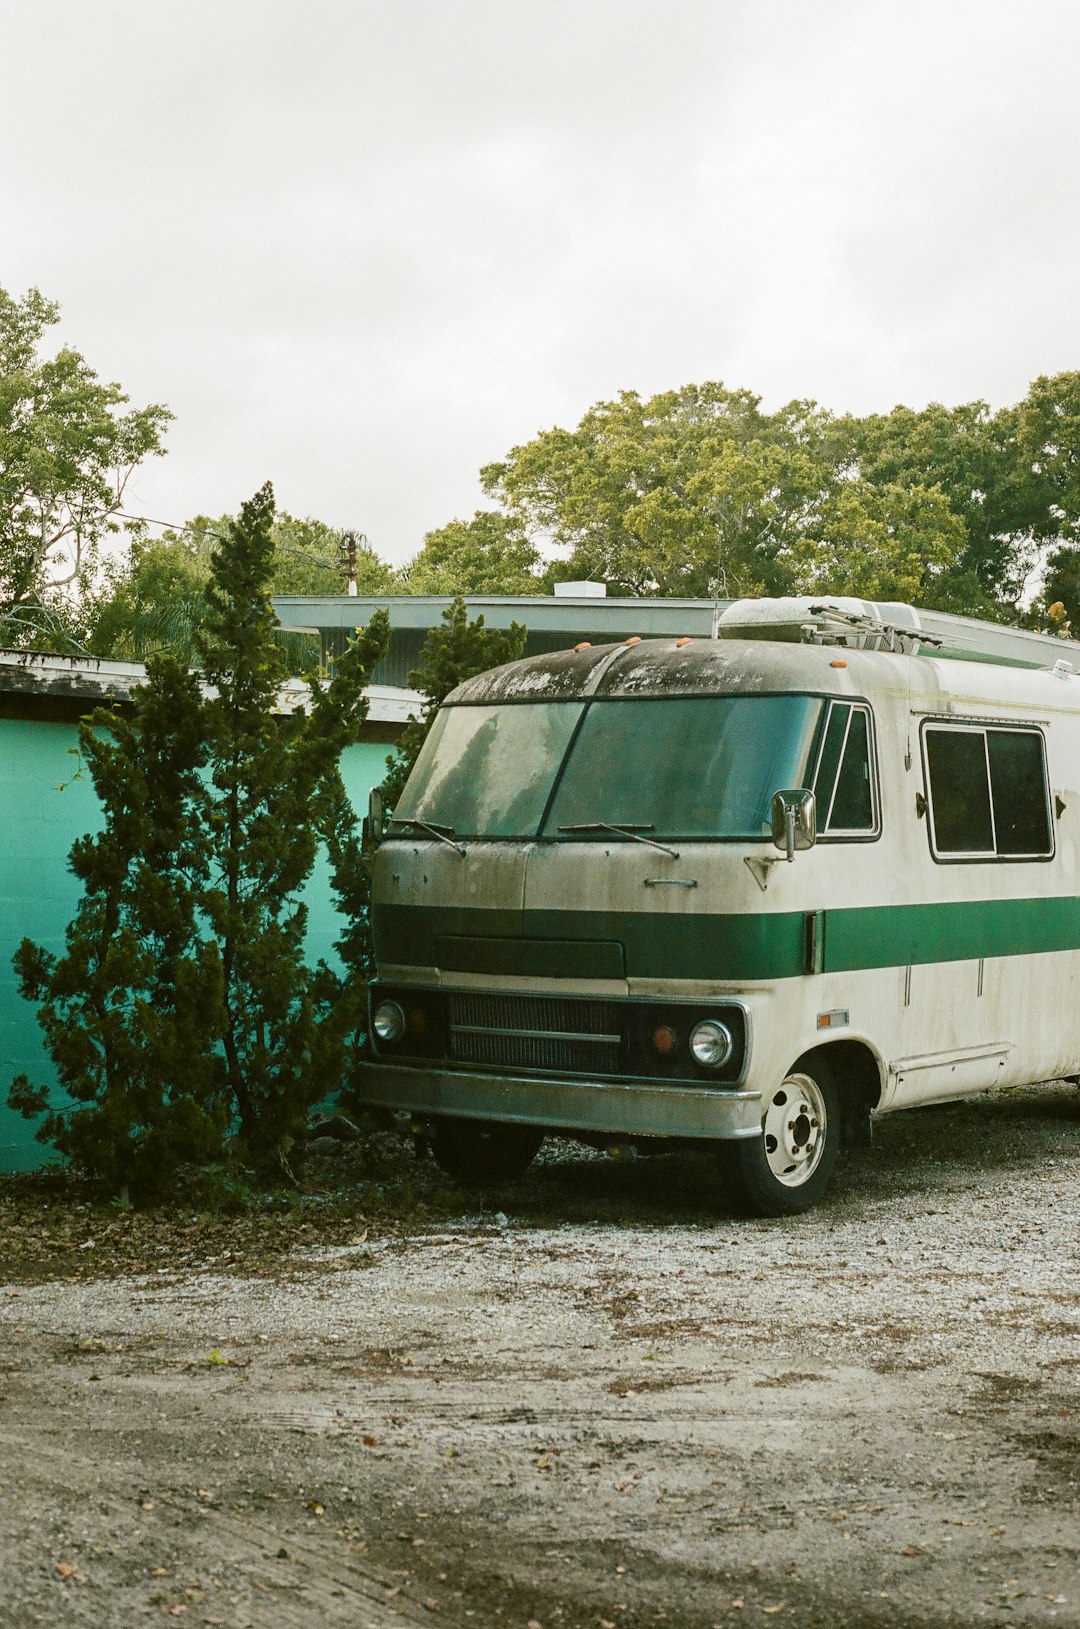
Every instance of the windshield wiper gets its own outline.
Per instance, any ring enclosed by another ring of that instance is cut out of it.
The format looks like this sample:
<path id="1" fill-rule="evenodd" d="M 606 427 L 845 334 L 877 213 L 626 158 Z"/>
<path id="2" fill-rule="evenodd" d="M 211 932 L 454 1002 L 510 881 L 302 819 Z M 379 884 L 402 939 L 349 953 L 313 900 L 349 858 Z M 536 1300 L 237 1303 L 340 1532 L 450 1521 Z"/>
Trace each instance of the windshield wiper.
<path id="1" fill-rule="evenodd" d="M 412 827 L 423 831 L 449 846 L 462 856 L 466 856 L 467 850 L 462 844 L 454 840 L 455 832 L 452 826 L 439 825 L 421 820 L 407 817 L 395 818 L 393 824 Z"/>
<path id="2" fill-rule="evenodd" d="M 587 833 L 604 831 L 626 836 L 637 842 L 658 850 L 675 859 L 679 859 L 679 852 L 658 841 L 639 834 L 656 828 L 650 824 L 616 824 L 598 821 L 584 823 L 561 825 L 557 829 L 561 832 L 576 832 Z"/>

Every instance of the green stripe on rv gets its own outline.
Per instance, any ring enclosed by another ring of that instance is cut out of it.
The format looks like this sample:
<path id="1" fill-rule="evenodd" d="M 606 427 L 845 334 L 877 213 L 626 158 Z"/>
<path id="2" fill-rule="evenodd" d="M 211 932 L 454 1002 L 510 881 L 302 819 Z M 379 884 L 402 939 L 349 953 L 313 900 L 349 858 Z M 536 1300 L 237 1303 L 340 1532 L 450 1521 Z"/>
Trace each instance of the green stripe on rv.
<path id="1" fill-rule="evenodd" d="M 376 956 L 381 963 L 428 966 L 512 976 L 618 976 L 611 954 L 615 944 L 624 946 L 625 975 L 636 978 L 762 980 L 801 976 L 805 973 L 807 913 L 679 915 L 613 912 L 480 910 L 467 908 L 385 905 L 375 910 Z M 826 973 L 1073 950 L 1080 948 L 1080 899 L 1057 897 L 830 909 L 816 914 L 823 941 L 817 963 Z M 468 944 L 467 960 L 462 959 L 463 940 Z M 595 967 L 588 947 L 595 942 Z"/>

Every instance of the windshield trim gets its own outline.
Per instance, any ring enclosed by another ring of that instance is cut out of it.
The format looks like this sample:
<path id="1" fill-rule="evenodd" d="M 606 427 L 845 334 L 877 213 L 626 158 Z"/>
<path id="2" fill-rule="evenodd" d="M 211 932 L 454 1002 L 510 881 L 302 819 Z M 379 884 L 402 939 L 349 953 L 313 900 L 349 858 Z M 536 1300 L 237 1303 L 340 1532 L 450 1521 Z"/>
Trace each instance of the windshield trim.
<path id="1" fill-rule="evenodd" d="M 571 759 L 579 735 L 590 709 L 591 701 L 586 700 L 581 709 L 580 714 L 567 742 L 566 746 L 553 778 L 533 840 L 544 832 L 559 792 L 567 765 Z"/>

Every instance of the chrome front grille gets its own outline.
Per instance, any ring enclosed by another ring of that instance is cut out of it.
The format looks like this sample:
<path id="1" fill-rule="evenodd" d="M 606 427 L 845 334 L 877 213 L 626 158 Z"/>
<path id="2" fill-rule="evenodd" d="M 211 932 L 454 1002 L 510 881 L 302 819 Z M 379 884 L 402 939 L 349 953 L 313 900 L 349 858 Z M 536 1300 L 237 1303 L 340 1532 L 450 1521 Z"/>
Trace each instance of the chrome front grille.
<path id="1" fill-rule="evenodd" d="M 622 1066 L 624 1011 L 617 1003 L 597 1000 L 569 1000 L 540 996 L 453 992 L 448 997 L 450 1057 L 457 1062 L 559 1072 L 617 1074 Z"/>

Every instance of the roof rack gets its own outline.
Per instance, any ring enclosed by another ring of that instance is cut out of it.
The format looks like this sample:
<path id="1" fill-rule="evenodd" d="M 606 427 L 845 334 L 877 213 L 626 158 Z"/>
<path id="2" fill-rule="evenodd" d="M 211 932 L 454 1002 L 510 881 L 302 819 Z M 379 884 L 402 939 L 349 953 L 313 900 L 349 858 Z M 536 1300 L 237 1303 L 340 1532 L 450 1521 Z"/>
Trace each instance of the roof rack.
<path id="1" fill-rule="evenodd" d="M 1066 676 L 1080 665 L 1080 643 L 1054 635 L 984 622 L 976 619 L 920 609 L 898 602 L 871 602 L 846 596 L 796 597 L 736 601 L 718 612 L 714 626 L 715 638 L 764 639 L 880 651 L 1036 669 L 1050 669 Z"/>
<path id="2" fill-rule="evenodd" d="M 810 606 L 810 621 L 802 626 L 802 643 L 842 645 L 846 648 L 882 650 L 898 654 L 917 654 L 924 644 L 937 649 L 943 645 L 943 639 L 922 629 L 899 625 L 865 613 L 845 610 L 829 604 L 819 604 Z"/>

